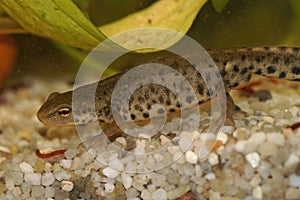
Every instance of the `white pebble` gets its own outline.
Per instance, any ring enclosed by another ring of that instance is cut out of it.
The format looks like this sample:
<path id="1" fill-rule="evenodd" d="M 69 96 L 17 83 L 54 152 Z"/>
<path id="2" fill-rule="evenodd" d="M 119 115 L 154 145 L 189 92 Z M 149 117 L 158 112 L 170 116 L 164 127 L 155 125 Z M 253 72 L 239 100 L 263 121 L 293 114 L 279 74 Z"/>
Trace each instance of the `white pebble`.
<path id="1" fill-rule="evenodd" d="M 24 174 L 29 173 L 33 173 L 34 171 L 31 165 L 24 161 L 19 164 L 20 169 Z"/>
<path id="2" fill-rule="evenodd" d="M 207 180 L 211 180 L 216 179 L 216 177 L 214 173 L 212 172 L 211 172 L 207 174 L 206 173 L 205 177 Z"/>
<path id="3" fill-rule="evenodd" d="M 119 175 L 119 171 L 113 169 L 109 167 L 107 167 L 103 169 L 103 173 L 106 177 L 111 178 L 115 178 Z"/>
<path id="4" fill-rule="evenodd" d="M 19 188 L 21 187 L 15 187 L 12 192 L 15 197 L 17 197 L 21 195 L 22 193 L 21 189 Z"/>
<path id="5" fill-rule="evenodd" d="M 291 174 L 291 176 L 290 174 L 288 178 L 290 186 L 295 187 L 300 187 L 300 176 L 298 176 L 295 174 Z"/>
<path id="6" fill-rule="evenodd" d="M 260 186 L 257 186 L 257 187 L 253 189 L 252 195 L 254 199 L 263 199 L 263 194 L 262 190 Z"/>
<path id="7" fill-rule="evenodd" d="M 41 182 L 43 186 L 49 186 L 53 184 L 55 180 L 55 178 L 53 174 L 53 173 L 48 172 L 46 173 L 45 173 L 42 175 Z"/>
<path id="8" fill-rule="evenodd" d="M 265 141 L 266 139 L 266 135 L 262 132 L 256 132 L 258 133 L 253 133 L 250 137 L 248 141 L 249 142 L 253 142 L 255 144 L 259 144 Z"/>
<path id="9" fill-rule="evenodd" d="M 153 173 L 152 175 L 151 173 L 151 180 L 154 186 L 158 187 L 162 185 L 164 182 L 165 184 L 166 178 L 164 175 L 160 174 Z"/>
<path id="10" fill-rule="evenodd" d="M 64 179 L 61 183 L 61 188 L 65 191 L 70 192 L 74 187 L 74 183 L 70 181 L 66 181 Z"/>
<path id="11" fill-rule="evenodd" d="M 227 134 L 223 133 L 221 133 L 217 135 L 217 140 L 219 140 L 224 144 L 226 144 L 228 140 L 228 138 Z"/>
<path id="12" fill-rule="evenodd" d="M 25 182 L 31 185 L 40 185 L 41 183 L 41 174 L 39 173 L 26 173 L 24 177 Z"/>
<path id="13" fill-rule="evenodd" d="M 184 157 L 182 152 L 178 151 L 180 152 L 176 152 L 173 156 L 173 161 L 177 163 L 178 164 L 184 164 L 186 162 L 185 157 Z"/>
<path id="14" fill-rule="evenodd" d="M 221 131 L 224 135 L 224 133 L 231 134 L 233 133 L 234 129 L 234 127 L 232 126 L 223 126 L 221 129 Z M 218 136 L 219 138 L 219 135 Z"/>
<path id="15" fill-rule="evenodd" d="M 158 162 L 162 161 L 164 159 L 162 155 L 161 154 L 155 153 L 154 155 L 154 159 Z"/>
<path id="16" fill-rule="evenodd" d="M 62 159 L 60 162 L 60 164 L 63 168 L 68 169 L 70 169 L 71 168 L 72 160 Z"/>
<path id="17" fill-rule="evenodd" d="M 161 188 L 157 190 L 152 193 L 152 199 L 163 200 L 167 199 L 167 194 L 165 190 Z"/>
<path id="18" fill-rule="evenodd" d="M 126 190 L 131 187 L 132 183 L 132 179 L 133 180 L 127 173 L 123 172 L 122 172 L 121 176 L 123 185 Z"/>
<path id="19" fill-rule="evenodd" d="M 114 184 L 110 183 L 106 183 L 104 186 L 105 190 L 105 192 L 109 193 L 113 192 L 115 188 Z"/>
<path id="20" fill-rule="evenodd" d="M 299 162 L 299 157 L 296 155 L 292 153 L 285 162 L 284 165 L 285 168 L 288 168 L 296 166 Z"/>
<path id="21" fill-rule="evenodd" d="M 152 196 L 150 192 L 148 191 L 150 190 L 144 189 L 143 189 L 141 193 L 141 198 L 144 200 L 151 200 L 152 198 Z"/>
<path id="22" fill-rule="evenodd" d="M 46 189 L 42 186 L 33 186 L 32 189 L 31 196 L 36 198 L 44 196 L 45 190 Z"/>
<path id="23" fill-rule="evenodd" d="M 120 171 L 124 170 L 124 164 L 118 159 L 114 159 L 109 162 L 109 167 L 116 170 Z"/>
<path id="24" fill-rule="evenodd" d="M 258 167 L 258 166 L 260 162 L 260 157 L 258 153 L 257 152 L 253 152 L 248 154 L 247 153 L 246 158 L 247 162 L 254 168 Z"/>
<path id="25" fill-rule="evenodd" d="M 219 162 L 218 155 L 214 153 L 210 153 L 208 156 L 208 162 L 211 163 L 209 164 L 213 166 L 218 164 Z"/>
<path id="26" fill-rule="evenodd" d="M 189 150 L 189 152 L 188 150 L 185 154 L 185 158 L 188 163 L 192 164 L 196 164 L 198 160 L 198 156 L 193 152 Z"/>
<path id="27" fill-rule="evenodd" d="M 271 134 L 267 134 L 267 141 L 269 142 L 280 146 L 284 146 L 285 142 L 285 139 L 283 135 L 278 133 L 269 133 Z"/>
<path id="28" fill-rule="evenodd" d="M 51 198 L 55 196 L 55 190 L 56 192 L 55 188 L 51 187 L 48 187 L 48 185 L 45 189 L 45 197 L 47 198 Z"/>
<path id="29" fill-rule="evenodd" d="M 179 143 L 180 149 L 181 147 L 182 152 L 186 152 L 190 147 L 191 149 L 192 141 L 189 137 L 185 136 L 181 136 L 183 137 L 180 137 Z"/>
<path id="30" fill-rule="evenodd" d="M 241 140 L 237 141 L 237 143 L 235 145 L 235 150 L 238 152 L 244 152 L 247 142 L 246 140 Z"/>

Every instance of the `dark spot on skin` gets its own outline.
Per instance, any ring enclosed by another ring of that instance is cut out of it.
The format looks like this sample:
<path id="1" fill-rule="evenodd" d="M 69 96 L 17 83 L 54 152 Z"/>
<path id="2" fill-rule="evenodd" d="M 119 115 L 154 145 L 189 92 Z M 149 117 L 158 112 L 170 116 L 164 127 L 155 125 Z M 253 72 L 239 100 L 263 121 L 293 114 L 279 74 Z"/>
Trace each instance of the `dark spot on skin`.
<path id="1" fill-rule="evenodd" d="M 251 64 L 249 67 L 250 70 L 253 70 L 254 68 L 253 64 L 252 66 Z"/>
<path id="2" fill-rule="evenodd" d="M 143 117 L 145 118 L 149 118 L 149 114 L 147 113 L 143 113 Z"/>
<path id="3" fill-rule="evenodd" d="M 244 61 L 245 61 L 246 57 L 243 53 L 241 56 L 241 60 Z"/>
<path id="4" fill-rule="evenodd" d="M 268 66 L 267 68 L 267 72 L 268 74 L 272 74 L 276 72 L 276 68 L 273 66 Z"/>
<path id="5" fill-rule="evenodd" d="M 163 96 L 159 96 L 159 100 L 161 104 L 162 102 L 163 104 L 164 100 Z"/>
<path id="6" fill-rule="evenodd" d="M 203 95 L 204 93 L 204 88 L 202 84 L 199 84 L 198 87 L 198 91 L 200 95 Z"/>
<path id="7" fill-rule="evenodd" d="M 277 56 L 273 58 L 272 63 L 277 64 L 278 64 L 280 58 Z"/>
<path id="8" fill-rule="evenodd" d="M 226 70 L 222 70 L 221 73 L 221 74 L 223 77 L 227 74 Z"/>
<path id="9" fill-rule="evenodd" d="M 234 88 L 238 86 L 239 84 L 240 83 L 236 82 L 232 84 L 233 89 Z"/>
<path id="10" fill-rule="evenodd" d="M 152 22 L 152 20 L 150 19 L 148 19 L 148 24 L 151 24 Z"/>
<path id="11" fill-rule="evenodd" d="M 286 72 L 281 72 L 278 77 L 281 78 L 285 78 L 286 76 Z"/>
<path id="12" fill-rule="evenodd" d="M 292 73 L 297 75 L 300 74 L 300 66 L 296 66 L 292 68 L 291 71 Z"/>
<path id="13" fill-rule="evenodd" d="M 165 112 L 163 108 L 159 108 L 157 111 L 158 114 L 164 114 L 164 112 Z"/>
<path id="14" fill-rule="evenodd" d="M 285 57 L 284 59 L 284 63 L 285 65 L 289 65 L 291 61 L 290 62 L 290 57 Z"/>
<path id="15" fill-rule="evenodd" d="M 145 99 L 144 98 L 140 96 L 139 98 L 138 96 L 138 101 L 140 102 L 144 102 Z"/>
<path id="16" fill-rule="evenodd" d="M 177 111 L 173 108 L 171 108 L 170 107 L 169 112 L 171 112 L 172 113 Z"/>
<path id="17" fill-rule="evenodd" d="M 193 103 L 191 102 L 195 99 L 194 98 L 193 96 L 190 96 L 186 97 L 185 101 L 190 104 L 191 103 Z"/>
<path id="18" fill-rule="evenodd" d="M 151 108 L 151 104 L 149 103 L 147 103 L 147 109 L 150 110 Z"/>
<path id="19" fill-rule="evenodd" d="M 167 106 L 171 105 L 171 101 L 168 99 L 166 102 L 166 104 Z"/>
<path id="20" fill-rule="evenodd" d="M 105 123 L 105 120 L 102 119 L 98 120 L 102 123 Z M 126 120 L 125 117 L 124 119 Z"/>
<path id="21" fill-rule="evenodd" d="M 233 69 L 235 72 L 239 72 L 239 67 L 236 65 L 234 65 Z"/>
<path id="22" fill-rule="evenodd" d="M 231 84 L 230 83 L 230 82 L 227 78 L 225 81 L 224 79 L 224 84 L 227 85 Z"/>
<path id="23" fill-rule="evenodd" d="M 246 81 L 250 81 L 251 77 L 251 74 L 249 74 L 246 79 L 248 80 Z"/>
<path id="24" fill-rule="evenodd" d="M 202 100 L 200 101 L 198 101 L 198 105 L 200 105 L 205 101 Z"/>
<path id="25" fill-rule="evenodd" d="M 255 60 L 258 64 L 259 63 L 261 62 L 261 58 L 260 57 L 256 57 Z"/>
<path id="26" fill-rule="evenodd" d="M 138 110 L 142 109 L 140 105 L 136 104 L 135 106 L 134 104 L 134 109 L 137 110 Z"/>
<path id="27" fill-rule="evenodd" d="M 258 69 L 258 70 L 254 72 L 255 74 L 260 75 L 262 74 L 262 69 Z"/>
<path id="28" fill-rule="evenodd" d="M 224 64 L 222 65 L 226 66 L 227 65 L 227 61 L 226 61 L 222 63 Z"/>
<path id="29" fill-rule="evenodd" d="M 176 104 L 176 107 L 181 108 L 182 107 L 180 103 L 178 101 Z"/>
<path id="30" fill-rule="evenodd" d="M 236 111 L 240 111 L 241 109 L 236 105 L 235 104 L 234 110 Z"/>
<path id="31" fill-rule="evenodd" d="M 130 116 L 132 120 L 135 120 L 136 118 L 137 117 L 133 114 L 130 115 Z"/>
<path id="32" fill-rule="evenodd" d="M 243 68 L 245 69 L 242 69 L 241 74 L 244 75 L 247 73 L 248 69 L 247 68 Z"/>
<path id="33" fill-rule="evenodd" d="M 153 101 L 152 99 L 152 103 L 155 104 L 158 102 L 154 99 Z"/>
<path id="34" fill-rule="evenodd" d="M 296 78 L 291 81 L 299 82 L 300 80 L 300 78 Z"/>

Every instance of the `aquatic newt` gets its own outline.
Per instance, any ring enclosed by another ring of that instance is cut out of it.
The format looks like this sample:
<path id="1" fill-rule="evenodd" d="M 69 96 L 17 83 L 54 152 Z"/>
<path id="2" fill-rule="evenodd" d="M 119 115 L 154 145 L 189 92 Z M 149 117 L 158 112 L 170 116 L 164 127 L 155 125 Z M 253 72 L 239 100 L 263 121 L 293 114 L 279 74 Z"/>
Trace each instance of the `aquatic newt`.
<path id="1" fill-rule="evenodd" d="M 300 48 L 296 47 L 256 47 L 254 48 L 231 48 L 208 50 L 208 52 L 216 64 L 220 72 L 225 88 L 226 92 L 247 86 L 253 74 L 261 75 L 266 77 L 300 81 Z M 72 109 L 72 91 L 61 93 L 52 93 L 39 110 L 37 115 L 40 121 L 48 126 L 72 125 L 75 123 L 80 124 L 84 124 L 97 121 L 100 123 L 109 124 L 113 122 L 111 103 L 111 98 L 114 86 L 124 73 L 121 73 L 95 83 L 76 88 L 81 95 L 76 115 Z M 167 114 L 179 111 L 186 106 L 197 104 L 198 105 L 210 100 L 211 96 L 201 76 L 190 63 L 176 55 L 169 55 L 171 56 L 160 57 L 150 62 L 164 64 L 173 68 L 185 77 L 191 84 L 196 94 L 197 98 L 186 98 L 183 103 L 179 101 L 174 93 L 161 85 L 153 84 L 148 84 L 141 87 L 135 91 L 129 102 L 129 113 L 121 113 L 120 115 L 124 121 L 130 120 L 137 121 L 149 120 L 149 112 L 153 104 L 160 104 L 164 106 L 164 109 L 158 109 L 156 114 Z M 95 98 L 95 105 L 96 111 L 90 110 L 90 105 L 84 104 L 87 98 Z M 96 95 L 92 97 L 89 94 L 93 85 L 97 83 Z M 175 85 L 178 84 L 175 77 L 163 81 L 169 81 Z M 76 119 L 72 116 L 78 116 Z"/>

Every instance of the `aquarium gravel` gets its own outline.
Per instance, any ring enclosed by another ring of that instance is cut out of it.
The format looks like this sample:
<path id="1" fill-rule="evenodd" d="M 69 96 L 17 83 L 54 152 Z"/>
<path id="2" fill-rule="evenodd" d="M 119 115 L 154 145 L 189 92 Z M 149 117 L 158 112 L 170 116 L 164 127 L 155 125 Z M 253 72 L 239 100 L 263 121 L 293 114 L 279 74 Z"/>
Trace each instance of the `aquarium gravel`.
<path id="1" fill-rule="evenodd" d="M 0 92 L 0 199 L 129 199 L 133 200 L 144 199 L 211 199 L 216 200 L 223 199 L 227 200 L 242 199 L 248 200 L 257 199 L 300 199 L 300 130 L 296 127 L 300 120 L 300 84 L 283 81 L 279 82 L 263 78 L 255 78 L 253 85 L 250 90 L 233 91 L 232 95 L 237 105 L 242 111 L 232 112 L 234 119 L 234 125 L 225 125 L 218 136 L 205 132 L 205 128 L 209 123 L 209 112 L 205 109 L 201 110 L 200 129 L 192 133 L 187 131 L 179 132 L 174 131 L 180 119 L 174 117 L 164 128 L 158 137 L 148 138 L 141 132 L 141 138 L 135 140 L 130 154 L 124 150 L 128 142 L 124 137 L 117 138 L 112 144 L 104 144 L 100 142 L 93 144 L 82 145 L 73 127 L 45 128 L 36 117 L 36 112 L 48 95 L 54 91 L 64 91 L 73 87 L 64 81 L 49 81 L 32 78 L 8 84 Z M 200 160 L 198 154 L 199 147 L 204 146 L 212 148 L 205 160 Z M 191 123 L 198 116 L 190 115 Z M 157 149 L 161 150 L 150 154 L 146 153 Z M 171 129 L 173 136 L 169 137 Z M 102 135 L 97 136 L 100 140 Z M 215 144 L 210 143 L 217 140 Z"/>

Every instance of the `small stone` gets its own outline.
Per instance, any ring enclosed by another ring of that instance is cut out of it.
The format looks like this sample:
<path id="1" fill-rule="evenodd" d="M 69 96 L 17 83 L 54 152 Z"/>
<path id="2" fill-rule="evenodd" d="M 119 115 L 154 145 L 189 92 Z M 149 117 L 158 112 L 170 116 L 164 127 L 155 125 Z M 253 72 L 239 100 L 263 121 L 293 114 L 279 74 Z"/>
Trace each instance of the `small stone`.
<path id="1" fill-rule="evenodd" d="M 145 200 L 151 200 L 152 198 L 152 196 L 150 192 L 148 191 L 150 190 L 144 189 L 143 189 L 141 193 L 141 198 Z"/>
<path id="2" fill-rule="evenodd" d="M 299 162 L 299 157 L 296 155 L 292 153 L 292 155 L 291 153 L 286 161 L 285 160 L 284 167 L 287 168 L 296 167 Z"/>
<path id="3" fill-rule="evenodd" d="M 39 173 L 26 173 L 24 177 L 25 182 L 31 185 L 40 185 L 41 183 L 41 174 Z"/>
<path id="4" fill-rule="evenodd" d="M 231 134 L 232 134 L 234 130 L 234 127 L 232 126 L 224 126 L 221 128 L 221 132 L 223 132 L 221 134 L 227 135 L 224 133 Z M 217 138 L 219 139 L 220 134 L 219 136 L 218 134 Z"/>
<path id="5" fill-rule="evenodd" d="M 285 139 L 283 135 L 278 133 L 269 133 L 271 134 L 267 134 L 267 141 L 271 143 L 275 144 L 279 146 L 284 146 L 285 142 Z"/>
<path id="6" fill-rule="evenodd" d="M 107 167 L 103 169 L 103 173 L 106 177 L 111 178 L 115 178 L 119 175 L 119 171 L 113 169 L 109 167 Z"/>
<path id="7" fill-rule="evenodd" d="M 254 144 L 258 144 L 262 143 L 266 140 L 266 136 L 265 133 L 261 132 L 256 132 L 258 133 L 253 133 L 250 137 L 248 141 L 249 142 L 253 142 Z"/>
<path id="8" fill-rule="evenodd" d="M 152 193 L 152 199 L 156 199 L 163 200 L 167 199 L 167 194 L 165 190 L 161 188 L 157 190 Z"/>
<path id="9" fill-rule="evenodd" d="M 73 190 L 72 189 L 74 188 L 74 183 L 70 181 L 66 181 L 64 179 L 61 183 L 61 188 L 65 191 L 69 192 Z"/>
<path id="10" fill-rule="evenodd" d="M 23 173 L 19 172 L 12 172 L 12 178 L 15 185 L 21 185 L 23 182 Z"/>
<path id="11" fill-rule="evenodd" d="M 44 173 L 42 176 L 41 183 L 42 181 L 42 185 L 47 186 L 49 186 L 53 184 L 55 180 L 55 178 L 53 174 L 54 173 L 47 172 L 49 173 Z"/>
<path id="12" fill-rule="evenodd" d="M 152 184 L 156 186 L 157 187 L 161 186 L 164 182 L 165 184 L 166 178 L 164 175 L 153 173 L 152 175 L 151 173 L 151 178 Z"/>
<path id="13" fill-rule="evenodd" d="M 23 174 L 29 173 L 33 173 L 34 172 L 33 167 L 29 164 L 26 162 L 24 161 L 19 164 L 19 165 L 21 172 L 25 173 Z"/>
<path id="14" fill-rule="evenodd" d="M 132 183 L 132 179 L 133 180 L 127 173 L 123 172 L 122 171 L 121 176 L 123 185 L 126 190 L 131 187 Z"/>
<path id="15" fill-rule="evenodd" d="M 162 155 L 157 153 L 154 154 L 154 159 L 158 162 L 160 162 L 164 159 Z"/>
<path id="16" fill-rule="evenodd" d="M 185 157 L 182 152 L 178 151 L 180 152 L 177 152 L 174 154 L 172 159 L 174 159 L 172 160 L 178 164 L 184 164 L 186 162 Z"/>
<path id="17" fill-rule="evenodd" d="M 109 167 L 116 170 L 121 171 L 125 170 L 124 169 L 124 164 L 118 159 L 114 159 L 109 162 Z"/>
<path id="18" fill-rule="evenodd" d="M 287 189 L 285 193 L 285 199 L 289 200 L 300 199 L 300 190 L 295 188 L 287 188 Z"/>
<path id="19" fill-rule="evenodd" d="M 235 150 L 238 152 L 244 152 L 247 142 L 246 140 L 241 140 L 237 141 L 237 143 L 235 145 Z"/>
<path id="20" fill-rule="evenodd" d="M 226 144 L 228 140 L 228 135 L 224 133 L 221 133 L 217 135 L 217 140 L 219 140 L 224 144 Z"/>
<path id="21" fill-rule="evenodd" d="M 211 172 L 207 174 L 206 173 L 205 177 L 207 180 L 211 180 L 216 179 L 216 177 L 214 173 L 212 172 Z"/>
<path id="22" fill-rule="evenodd" d="M 45 189 L 45 197 L 47 198 L 51 198 L 55 196 L 55 188 L 47 186 Z"/>
<path id="23" fill-rule="evenodd" d="M 31 196 L 36 198 L 44 196 L 45 190 L 43 186 L 33 186 L 32 189 Z"/>
<path id="24" fill-rule="evenodd" d="M 254 187 L 258 186 L 261 182 L 261 178 L 259 174 L 255 174 L 251 180 L 250 183 L 251 186 Z"/>
<path id="25" fill-rule="evenodd" d="M 17 197 L 21 195 L 22 193 L 21 188 L 19 187 L 14 187 L 13 191 L 12 192 L 15 197 Z"/>
<path id="26" fill-rule="evenodd" d="M 60 164 L 63 168 L 68 169 L 70 169 L 72 164 L 72 160 L 62 159 L 60 162 Z"/>
<path id="27" fill-rule="evenodd" d="M 257 186 L 257 187 L 253 189 L 252 194 L 253 198 L 256 199 L 263 199 L 263 194 L 262 190 L 260 186 Z"/>
<path id="28" fill-rule="evenodd" d="M 83 168 L 84 164 L 82 160 L 78 157 L 76 157 L 72 160 L 72 164 L 71 169 L 74 170 L 80 169 Z"/>
<path id="29" fill-rule="evenodd" d="M 53 167 L 53 165 L 51 163 L 47 162 L 46 162 L 44 167 L 44 171 L 47 172 L 51 172 Z"/>
<path id="30" fill-rule="evenodd" d="M 196 164 L 198 160 L 198 156 L 193 152 L 189 150 L 185 153 L 185 158 L 188 163 L 192 164 Z"/>
<path id="31" fill-rule="evenodd" d="M 218 155 L 214 153 L 210 153 L 208 156 L 208 162 L 211 163 L 209 164 L 213 166 L 218 164 L 219 162 Z"/>
<path id="32" fill-rule="evenodd" d="M 182 151 L 182 152 L 186 152 L 190 147 L 191 149 L 192 144 L 192 141 L 189 137 L 185 136 L 181 136 L 179 141 L 179 145 Z"/>
<path id="33" fill-rule="evenodd" d="M 114 184 L 110 183 L 106 183 L 105 185 L 104 183 L 105 192 L 109 193 L 113 192 L 115 188 Z"/>
<path id="34" fill-rule="evenodd" d="M 290 174 L 288 178 L 289 182 L 289 185 L 293 187 L 298 187 L 296 188 L 300 187 L 300 176 L 298 176 L 295 174 Z"/>
<path id="35" fill-rule="evenodd" d="M 260 157 L 258 153 L 254 152 L 252 153 L 250 153 L 246 155 L 246 159 L 249 164 L 254 168 L 258 167 L 260 162 Z"/>

